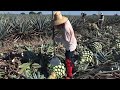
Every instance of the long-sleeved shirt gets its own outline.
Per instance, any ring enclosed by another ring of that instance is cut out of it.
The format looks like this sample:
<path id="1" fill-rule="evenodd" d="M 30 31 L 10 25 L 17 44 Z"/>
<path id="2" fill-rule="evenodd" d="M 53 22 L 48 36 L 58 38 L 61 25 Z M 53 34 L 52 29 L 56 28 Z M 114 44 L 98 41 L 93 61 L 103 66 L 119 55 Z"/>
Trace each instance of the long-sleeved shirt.
<path id="1" fill-rule="evenodd" d="M 100 15 L 99 20 L 104 20 L 104 15 Z"/>
<path id="2" fill-rule="evenodd" d="M 63 28 L 61 29 L 62 31 L 61 30 L 62 34 L 60 38 L 59 36 L 59 41 L 57 42 L 62 42 L 67 51 L 70 51 L 68 50 L 73 51 L 75 50 L 77 45 L 77 41 L 75 36 L 74 31 L 71 24 L 69 20 L 65 23 L 65 24 Z"/>

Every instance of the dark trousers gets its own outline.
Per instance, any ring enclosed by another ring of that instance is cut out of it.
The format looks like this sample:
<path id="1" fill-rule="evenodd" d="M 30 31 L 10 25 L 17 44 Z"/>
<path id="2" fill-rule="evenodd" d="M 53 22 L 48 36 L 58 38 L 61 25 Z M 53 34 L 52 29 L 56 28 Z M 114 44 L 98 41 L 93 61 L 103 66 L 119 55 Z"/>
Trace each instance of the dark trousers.
<path id="1" fill-rule="evenodd" d="M 99 20 L 99 28 L 102 29 L 103 21 L 104 20 Z"/>
<path id="2" fill-rule="evenodd" d="M 72 63 L 73 65 L 74 63 L 74 51 L 70 52 L 72 51 L 67 51 L 67 49 L 65 55 L 66 59 L 70 59 Z"/>

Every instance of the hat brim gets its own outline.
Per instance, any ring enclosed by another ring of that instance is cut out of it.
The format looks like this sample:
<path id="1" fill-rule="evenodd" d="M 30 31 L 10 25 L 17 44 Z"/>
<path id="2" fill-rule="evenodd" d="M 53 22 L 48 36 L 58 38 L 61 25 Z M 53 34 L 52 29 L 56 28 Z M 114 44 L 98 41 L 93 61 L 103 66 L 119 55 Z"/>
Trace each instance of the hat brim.
<path id="1" fill-rule="evenodd" d="M 59 19 L 54 21 L 54 25 L 59 25 L 64 23 L 69 19 L 67 17 L 63 16 L 62 19 Z"/>

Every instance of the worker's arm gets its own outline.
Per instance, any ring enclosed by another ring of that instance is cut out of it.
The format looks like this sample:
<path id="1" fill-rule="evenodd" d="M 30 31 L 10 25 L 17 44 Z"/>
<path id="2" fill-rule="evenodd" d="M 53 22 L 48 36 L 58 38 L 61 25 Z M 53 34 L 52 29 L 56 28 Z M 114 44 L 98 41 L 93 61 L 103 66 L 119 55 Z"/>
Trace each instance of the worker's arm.
<path id="1" fill-rule="evenodd" d="M 65 23 L 65 30 L 64 37 L 65 41 L 70 42 L 73 34 L 74 34 L 73 29 L 69 21 Z"/>

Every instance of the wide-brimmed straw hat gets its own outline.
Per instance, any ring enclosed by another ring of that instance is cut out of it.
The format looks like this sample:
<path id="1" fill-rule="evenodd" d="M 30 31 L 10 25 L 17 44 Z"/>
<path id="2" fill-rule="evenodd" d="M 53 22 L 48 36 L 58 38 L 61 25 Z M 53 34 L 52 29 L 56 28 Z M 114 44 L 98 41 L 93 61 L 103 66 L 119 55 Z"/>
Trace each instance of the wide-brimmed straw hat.
<path id="1" fill-rule="evenodd" d="M 62 15 L 60 11 L 56 11 L 54 14 L 54 25 L 59 25 L 65 23 L 68 19 L 68 18 Z"/>

